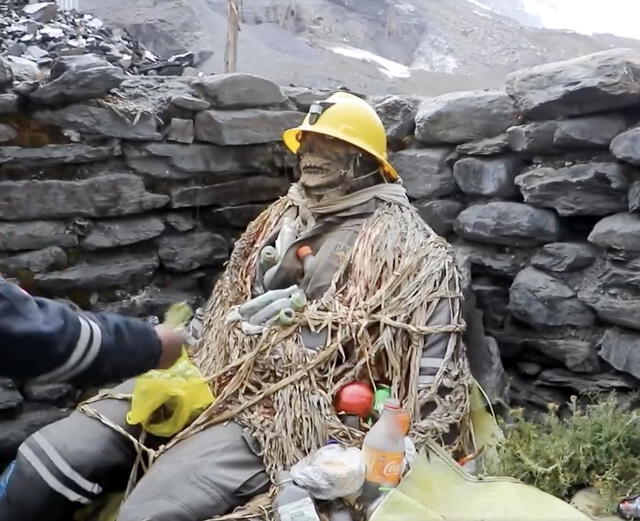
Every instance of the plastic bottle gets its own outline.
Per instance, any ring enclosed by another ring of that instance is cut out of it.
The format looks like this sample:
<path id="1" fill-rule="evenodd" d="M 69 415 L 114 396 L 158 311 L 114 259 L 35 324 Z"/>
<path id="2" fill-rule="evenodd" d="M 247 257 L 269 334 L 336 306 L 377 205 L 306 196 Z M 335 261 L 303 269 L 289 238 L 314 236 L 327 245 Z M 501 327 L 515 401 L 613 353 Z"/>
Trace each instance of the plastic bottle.
<path id="1" fill-rule="evenodd" d="M 265 272 L 272 267 L 277 264 L 278 260 L 279 260 L 277 250 L 272 246 L 269 245 L 264 247 L 261 251 L 260 255 L 260 259 L 261 265 L 263 272 Z"/>
<path id="2" fill-rule="evenodd" d="M 272 506 L 278 521 L 320 521 L 315 504 L 309 492 L 295 484 L 289 472 L 284 471 L 277 474 L 277 478 L 278 492 Z"/>
<path id="3" fill-rule="evenodd" d="M 397 399 L 388 399 L 379 418 L 364 439 L 362 450 L 366 467 L 365 484 L 363 488 L 363 500 L 369 503 L 373 502 L 378 495 L 379 487 L 396 487 L 401 480 L 403 463 L 405 452 L 405 445 L 404 441 L 406 424 L 407 412 L 402 409 L 400 403 Z"/>
<path id="4" fill-rule="evenodd" d="M 313 255 L 313 251 L 311 247 L 307 245 L 298 248 L 296 252 L 297 257 L 299 258 L 303 266 L 303 271 L 305 275 L 311 271 L 315 262 L 315 256 Z"/>

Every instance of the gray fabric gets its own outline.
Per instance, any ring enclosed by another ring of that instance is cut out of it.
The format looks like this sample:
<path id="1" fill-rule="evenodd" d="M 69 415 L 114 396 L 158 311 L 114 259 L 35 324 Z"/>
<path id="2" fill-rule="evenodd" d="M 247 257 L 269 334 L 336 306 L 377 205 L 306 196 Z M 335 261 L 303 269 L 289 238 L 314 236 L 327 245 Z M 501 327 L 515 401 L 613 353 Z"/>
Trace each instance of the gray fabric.
<path id="1" fill-rule="evenodd" d="M 85 502 L 77 498 L 95 499 L 101 490 L 124 488 L 135 457 L 132 444 L 120 434 L 105 426 L 100 422 L 76 411 L 66 418 L 47 426 L 28 438 L 21 447 L 16 460 L 16 469 L 8 483 L 6 495 L 0 502 L 0 521 L 30 521 L 40 519 L 50 521 L 68 521 L 75 510 Z M 92 404 L 93 408 L 135 436 L 139 435 L 139 428 L 127 425 L 125 418 L 130 406 L 129 401 L 105 399 Z M 129 394 L 133 388 L 133 379 L 112 390 L 115 394 Z"/>
<path id="2" fill-rule="evenodd" d="M 182 441 L 158 459 L 125 502 L 117 521 L 201 521 L 226 513 L 235 507 L 243 504 L 257 494 L 267 490 L 269 479 L 266 473 L 254 439 L 237 424 L 230 423 L 212 427 Z"/>

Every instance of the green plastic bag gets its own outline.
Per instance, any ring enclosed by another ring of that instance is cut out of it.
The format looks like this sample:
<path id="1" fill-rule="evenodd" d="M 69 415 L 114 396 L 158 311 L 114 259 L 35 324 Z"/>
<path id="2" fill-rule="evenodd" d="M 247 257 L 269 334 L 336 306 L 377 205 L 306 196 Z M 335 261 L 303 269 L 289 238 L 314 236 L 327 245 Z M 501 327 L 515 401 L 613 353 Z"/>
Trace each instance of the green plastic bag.
<path id="1" fill-rule="evenodd" d="M 162 437 L 170 437 L 179 432 L 192 421 L 207 407 L 214 401 L 214 396 L 208 384 L 198 369 L 189 359 L 184 349 L 183 354 L 171 368 L 164 370 L 152 370 L 138 377 L 135 383 L 130 411 L 127 416 L 127 422 L 132 425 L 141 424 L 146 431 L 154 435 Z"/>

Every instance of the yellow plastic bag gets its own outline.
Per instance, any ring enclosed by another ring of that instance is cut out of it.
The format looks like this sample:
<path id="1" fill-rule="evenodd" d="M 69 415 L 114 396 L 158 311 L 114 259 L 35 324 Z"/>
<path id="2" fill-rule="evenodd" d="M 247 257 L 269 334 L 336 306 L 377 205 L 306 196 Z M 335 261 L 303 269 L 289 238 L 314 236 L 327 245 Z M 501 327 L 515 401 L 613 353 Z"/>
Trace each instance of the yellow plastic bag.
<path id="1" fill-rule="evenodd" d="M 198 414 L 214 401 L 214 396 L 209 386 L 197 368 L 189 359 L 184 349 L 182 355 L 173 366 L 165 370 L 152 370 L 140 376 L 136 380 L 134 388 L 131 409 L 127 416 L 127 422 L 132 425 L 141 424 L 146 431 L 154 435 L 162 437 L 170 437 L 179 432 L 188 424 L 196 418 Z"/>

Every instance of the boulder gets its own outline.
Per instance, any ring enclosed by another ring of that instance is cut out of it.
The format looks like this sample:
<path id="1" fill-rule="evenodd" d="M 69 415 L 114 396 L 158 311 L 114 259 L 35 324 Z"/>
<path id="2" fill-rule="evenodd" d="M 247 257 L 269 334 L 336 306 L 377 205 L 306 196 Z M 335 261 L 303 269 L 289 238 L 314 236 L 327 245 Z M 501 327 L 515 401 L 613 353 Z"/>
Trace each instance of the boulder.
<path id="1" fill-rule="evenodd" d="M 169 126 L 166 131 L 166 137 L 168 141 L 172 141 L 180 143 L 189 144 L 193 142 L 195 137 L 194 122 L 190 119 L 172 118 Z"/>
<path id="2" fill-rule="evenodd" d="M 57 78 L 39 88 L 30 94 L 29 98 L 35 103 L 43 105 L 63 105 L 102 97 L 112 89 L 118 86 L 124 79 L 123 69 L 111 65 L 78 70 L 69 70 Z"/>
<path id="3" fill-rule="evenodd" d="M 138 144 L 127 144 L 122 147 L 126 164 L 138 172 L 160 178 L 181 179 L 190 177 L 194 174 L 207 174 L 210 178 L 215 174 L 230 174 L 261 173 L 273 175 L 276 168 L 274 164 L 274 156 L 276 152 L 273 145 L 258 145 L 226 147 L 209 144 L 142 143 Z"/>
<path id="4" fill-rule="evenodd" d="M 29 221 L 27 222 L 0 222 L 0 251 L 8 251 L 37 250 L 54 246 L 65 247 L 72 247 L 78 245 L 78 239 L 76 234 L 65 222 L 59 221 Z"/>
<path id="5" fill-rule="evenodd" d="M 0 147 L 0 164 L 16 165 L 30 167 L 53 166 L 63 164 L 70 164 L 87 163 L 111 159 L 118 156 L 121 152 L 118 143 L 114 142 L 107 145 L 94 146 L 81 144 L 49 145 L 33 148 L 14 146 L 8 146 Z"/>
<path id="6" fill-rule="evenodd" d="M 24 57 L 12 56 L 8 56 L 6 59 L 10 66 L 13 72 L 14 79 L 19 82 L 37 82 L 44 79 L 44 75 L 38 66 L 36 62 Z M 37 89 L 37 83 L 35 86 Z"/>
<path id="7" fill-rule="evenodd" d="M 546 121 L 542 122 L 535 122 L 524 125 L 510 127 L 507 131 L 507 137 L 510 149 L 515 152 L 524 154 L 553 153 L 557 151 L 554 145 L 554 138 L 557 128 L 558 122 L 554 121 Z"/>
<path id="8" fill-rule="evenodd" d="M 0 93 L 0 115 L 14 113 L 18 111 L 18 104 L 19 98 L 17 94 L 11 93 Z"/>
<path id="9" fill-rule="evenodd" d="M 334 91 L 326 89 L 327 90 L 303 87 L 289 86 L 282 86 L 281 89 L 283 93 L 294 106 L 299 110 L 306 113 L 314 102 L 326 100 Z"/>
<path id="10" fill-rule="evenodd" d="M 521 172 L 522 164 L 519 159 L 510 157 L 488 159 L 469 157 L 456 162 L 453 169 L 454 178 L 461 191 L 468 195 L 492 197 L 510 197 L 518 193 L 514 184 L 514 178 Z"/>
<path id="11" fill-rule="evenodd" d="M 579 270 L 593 264 L 598 254 L 597 250 L 593 246 L 583 243 L 551 243 L 543 246 L 539 253 L 532 258 L 531 263 L 533 266 L 542 270 L 554 272 L 569 272 Z"/>
<path id="12" fill-rule="evenodd" d="M 239 205 L 249 203 L 272 201 L 285 194 L 288 190 L 290 183 L 288 179 L 262 176 L 252 176 L 247 178 L 214 185 L 179 187 L 171 190 L 172 208 L 179 208 L 195 206 L 220 206 Z"/>
<path id="13" fill-rule="evenodd" d="M 576 164 L 576 165 L 558 169 L 542 167 L 531 169 L 515 178 L 515 182 L 522 192 L 525 202 L 533 205 L 555 209 L 561 216 L 588 215 L 606 215 L 626 210 L 628 206 L 627 196 L 629 187 L 626 167 L 617 163 L 597 163 Z"/>
<path id="14" fill-rule="evenodd" d="M 33 273 L 38 273 L 66 267 L 68 259 L 66 253 L 60 247 L 54 246 L 38 250 L 36 250 L 2 258 L 0 256 L 0 271 L 10 274 L 18 274 L 23 271 L 27 271 Z"/>
<path id="15" fill-rule="evenodd" d="M 456 251 L 460 251 L 464 255 L 468 257 L 471 264 L 473 273 L 478 274 L 488 275 L 511 279 L 519 272 L 528 265 L 534 250 L 523 249 L 483 244 L 471 243 L 458 239 L 453 244 Z"/>
<path id="16" fill-rule="evenodd" d="M 637 330 L 640 329 L 640 292 L 631 288 L 607 288 L 598 284 L 598 282 L 587 279 L 585 282 L 585 287 L 578 292 L 579 299 L 587 304 L 596 311 L 600 319 L 608 323 Z"/>
<path id="17" fill-rule="evenodd" d="M 597 223 L 588 238 L 589 242 L 606 249 L 612 249 L 636 252 L 640 252 L 640 215 L 627 213 L 620 213 L 603 218 Z"/>
<path id="18" fill-rule="evenodd" d="M 192 230 L 196 227 L 196 221 L 193 216 L 190 210 L 183 212 L 173 212 L 169 213 L 164 216 L 166 223 L 170 226 L 175 230 L 179 232 L 184 232 Z"/>
<path id="19" fill-rule="evenodd" d="M 81 247 L 87 250 L 94 250 L 128 245 L 149 240 L 158 236 L 164 232 L 165 226 L 161 218 L 150 216 L 142 217 L 129 217 L 93 222 L 90 232 L 80 241 Z"/>
<path id="20" fill-rule="evenodd" d="M 608 148 L 612 140 L 627 128 L 627 123 L 626 118 L 621 115 L 612 114 L 574 118 L 557 122 L 557 128 L 553 137 L 553 144 L 558 147 L 563 148 L 584 148 L 599 147 Z"/>
<path id="21" fill-rule="evenodd" d="M 4 124 L 0 124 L 0 143 L 11 141 L 17 137 L 18 133 L 12 126 Z"/>
<path id="22" fill-rule="evenodd" d="M 199 112 L 195 120 L 195 133 L 198 140 L 213 143 L 219 145 L 247 145 L 280 141 L 284 130 L 294 127 L 300 124 L 304 118 L 305 114 L 294 111 L 271 111 L 256 109 L 238 111 L 230 110 L 225 111 L 217 110 L 210 110 Z"/>
<path id="23" fill-rule="evenodd" d="M 520 246 L 527 247 L 557 241 L 560 234 L 560 229 L 557 217 L 553 212 L 532 207 L 526 204 L 511 202 L 492 202 L 485 204 L 472 206 L 463 211 L 458 217 L 454 225 L 454 229 L 457 234 L 469 240 L 508 246 Z"/>
<path id="24" fill-rule="evenodd" d="M 191 96 L 178 95 L 180 96 L 174 96 L 171 100 L 171 104 L 176 107 L 179 108 L 196 112 L 209 109 L 211 107 L 211 103 L 205 100 Z"/>
<path id="25" fill-rule="evenodd" d="M 222 236 L 207 232 L 191 232 L 186 234 L 162 236 L 158 241 L 159 248 L 158 252 L 163 265 L 169 270 L 182 272 L 191 271 L 203 266 L 219 265 L 229 258 L 229 248 L 227 242 Z"/>
<path id="26" fill-rule="evenodd" d="M 5 378 L 0 378 L 0 413 L 7 411 L 14 410 L 21 406 L 24 401 L 22 394 L 18 390 L 12 380 Z"/>
<path id="27" fill-rule="evenodd" d="M 29 401 L 56 405 L 62 407 L 70 407 L 74 406 L 79 394 L 79 390 L 67 383 L 49 383 L 45 384 L 27 383 L 23 388 L 23 392 L 25 396 Z"/>
<path id="28" fill-rule="evenodd" d="M 104 58 L 95 54 L 89 53 L 87 54 L 74 55 L 66 56 L 62 56 L 56 59 L 51 66 L 50 76 L 50 80 L 55 80 L 67 73 L 76 73 L 84 70 L 108 67 L 112 65 Z"/>
<path id="29" fill-rule="evenodd" d="M 442 199 L 444 200 L 422 201 L 415 202 L 414 205 L 424 220 L 438 235 L 445 236 L 449 235 L 453 230 L 453 225 L 457 217 L 463 209 L 463 204 L 457 201 Z"/>
<path id="30" fill-rule="evenodd" d="M 23 12 L 31 18 L 37 21 L 45 24 L 54 20 L 58 12 L 58 6 L 56 2 L 39 2 L 37 3 L 31 3 L 23 7 Z"/>
<path id="31" fill-rule="evenodd" d="M 449 148 L 427 148 L 425 149 L 410 149 L 401 151 L 392 155 L 390 160 L 394 165 L 403 181 L 403 185 L 406 189 L 408 196 L 412 199 L 431 199 L 449 196 L 457 190 L 451 169 L 446 160 L 450 152 Z"/>
<path id="32" fill-rule="evenodd" d="M 624 389 L 628 390 L 637 388 L 637 382 L 632 378 L 622 374 L 609 373 L 593 374 L 579 374 L 563 369 L 556 368 L 543 370 L 537 378 L 536 385 L 540 386 L 565 387 L 583 394 L 611 391 L 615 389 Z"/>
<path id="33" fill-rule="evenodd" d="M 9 63 L 2 57 L 0 57 L 0 90 L 9 87 L 13 83 L 14 77 L 12 69 Z"/>
<path id="34" fill-rule="evenodd" d="M 600 357 L 616 369 L 632 375 L 640 380 L 640 333 L 632 330 L 615 327 L 606 330 L 599 342 L 600 352 Z"/>
<path id="35" fill-rule="evenodd" d="M 157 121 L 155 115 L 145 112 L 140 112 L 137 116 L 127 117 L 122 112 L 109 108 L 83 104 L 76 104 L 55 110 L 42 110 L 34 113 L 35 119 L 54 125 L 74 130 L 83 134 L 105 136 L 131 140 L 150 141 L 162 141 L 162 135 L 157 128 Z"/>
<path id="36" fill-rule="evenodd" d="M 413 135 L 415 128 L 415 118 L 417 109 L 415 101 L 392 95 L 374 101 L 373 106 L 382 121 L 386 131 L 388 142 L 393 143 L 400 142 L 406 138 Z"/>
<path id="37" fill-rule="evenodd" d="M 555 338 L 533 337 L 527 336 L 524 340 L 524 344 L 525 348 L 533 349 L 544 356 L 561 363 L 568 369 L 577 373 L 597 373 L 601 371 L 601 365 L 598 356 L 596 342 L 588 339 L 572 338 Z"/>
<path id="38" fill-rule="evenodd" d="M 489 398 L 492 403 L 501 403 L 505 398 L 506 392 L 508 385 L 507 379 L 502 362 L 498 345 L 495 339 L 489 336 L 485 336 L 482 342 L 476 342 L 468 353 L 470 366 L 472 374 Z"/>
<path id="39" fill-rule="evenodd" d="M 285 98 L 278 85 L 271 81 L 257 76 L 241 73 L 227 73 L 207 76 L 194 81 L 193 85 L 209 99 L 214 107 L 226 109 L 238 109 L 276 105 L 284 102 Z"/>
<path id="40" fill-rule="evenodd" d="M 18 221 L 44 218 L 49 219 L 64 217 L 111 217 L 143 212 L 165 206 L 170 201 L 167 196 L 154 194 L 146 192 L 142 179 L 132 174 L 107 174 L 98 177 L 75 181 L 50 180 L 46 181 L 10 181 L 0 182 L 0 193 L 6 196 L 0 199 L 0 220 Z M 31 204 L 35 200 L 39 204 Z"/>
<path id="41" fill-rule="evenodd" d="M 534 268 L 529 267 L 520 272 L 516 277 L 510 289 L 510 298 L 509 309 L 515 317 L 535 328 L 542 328 L 550 326 L 592 326 L 595 322 L 595 315 L 591 309 L 577 298 L 573 290 L 562 282 Z"/>
<path id="42" fill-rule="evenodd" d="M 629 190 L 628 197 L 629 208 L 629 212 L 640 213 L 640 179 L 632 183 Z"/>
<path id="43" fill-rule="evenodd" d="M 140 287 L 150 282 L 159 265 L 159 261 L 156 252 L 131 254 L 123 253 L 108 255 L 102 254 L 91 257 L 65 270 L 35 275 L 35 281 L 40 288 L 54 292 L 74 290 L 96 290 L 110 288 L 123 288 L 128 290 L 131 288 Z"/>
<path id="44" fill-rule="evenodd" d="M 535 381 L 523 378 L 511 372 L 510 377 L 510 403 L 523 405 L 529 408 L 533 407 L 535 411 L 539 411 L 546 415 L 549 413 L 549 405 L 553 403 L 561 406 L 568 402 L 569 397 L 568 394 L 560 389 L 541 385 L 537 385 Z"/>
<path id="45" fill-rule="evenodd" d="M 11 461 L 14 457 L 19 446 L 32 434 L 49 424 L 64 418 L 70 414 L 71 410 L 67 409 L 60 409 L 54 406 L 41 404 L 26 403 L 21 414 L 11 418 L 0 419 L 0 461 Z"/>
<path id="46" fill-rule="evenodd" d="M 612 154 L 619 160 L 627 162 L 637 166 L 640 166 L 640 127 L 636 127 L 618 135 L 612 140 L 610 148 Z"/>
<path id="47" fill-rule="evenodd" d="M 215 225 L 230 226 L 232 227 L 243 229 L 261 213 L 267 206 L 266 204 L 242 204 L 240 205 L 213 209 L 204 214 L 205 222 Z"/>
<path id="48" fill-rule="evenodd" d="M 527 118 L 541 120 L 596 113 L 611 110 L 619 109 L 638 104 L 640 100 L 640 59 L 634 51 L 623 49 L 615 49 L 564 61 L 546 64 L 513 73 L 507 77 L 507 91 L 515 100 L 516 106 Z"/>
<path id="49" fill-rule="evenodd" d="M 489 156 L 498 155 L 508 151 L 509 149 L 509 144 L 508 135 L 505 133 L 495 137 L 483 139 L 478 141 L 462 144 L 457 146 L 456 151 L 459 155 L 482 156 Z"/>
<path id="50" fill-rule="evenodd" d="M 481 92 L 455 92 L 424 100 L 417 111 L 415 136 L 418 140 L 428 144 L 450 143 L 457 144 L 494 137 L 499 135 L 518 122 L 518 117 L 511 98 L 501 91 L 483 91 Z"/>

